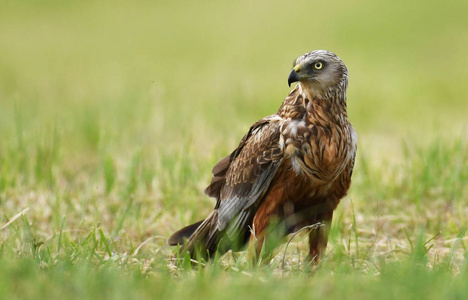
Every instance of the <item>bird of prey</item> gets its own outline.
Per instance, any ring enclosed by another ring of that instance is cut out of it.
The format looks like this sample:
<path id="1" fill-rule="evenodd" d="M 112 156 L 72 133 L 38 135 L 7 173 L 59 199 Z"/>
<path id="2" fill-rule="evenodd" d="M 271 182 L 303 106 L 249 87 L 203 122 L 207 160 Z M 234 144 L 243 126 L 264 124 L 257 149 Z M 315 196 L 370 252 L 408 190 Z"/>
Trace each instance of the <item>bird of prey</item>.
<path id="1" fill-rule="evenodd" d="M 296 59 L 288 79 L 289 86 L 294 82 L 299 82 L 284 100 L 277 113 L 266 117 L 254 123 L 234 151 L 215 165 L 212 171 L 213 175 L 210 185 L 205 189 L 205 194 L 216 199 L 215 209 L 203 220 L 183 228 L 172 235 L 168 240 L 169 245 L 182 245 L 182 251 L 189 251 L 191 258 L 201 254 L 204 258 L 213 257 L 216 252 L 222 254 L 231 249 L 235 251 L 239 250 L 253 238 L 261 247 L 267 235 L 269 225 L 274 222 L 283 229 L 284 235 L 294 232 L 306 226 L 319 223 L 322 225 L 309 232 L 309 258 L 317 262 L 323 255 L 327 244 L 329 231 L 334 210 L 347 192 L 350 186 L 357 146 L 357 135 L 348 118 L 346 93 L 348 82 L 348 71 L 342 60 L 332 52 L 324 50 L 317 50 L 305 54 Z"/>

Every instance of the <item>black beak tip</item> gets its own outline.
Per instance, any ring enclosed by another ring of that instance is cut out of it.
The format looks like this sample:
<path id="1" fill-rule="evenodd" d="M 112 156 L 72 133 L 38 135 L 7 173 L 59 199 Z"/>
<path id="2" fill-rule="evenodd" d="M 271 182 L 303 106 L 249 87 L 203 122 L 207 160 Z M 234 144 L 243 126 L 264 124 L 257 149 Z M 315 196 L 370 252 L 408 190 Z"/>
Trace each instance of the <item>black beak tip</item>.
<path id="1" fill-rule="evenodd" d="M 291 83 L 296 82 L 299 80 L 299 76 L 294 69 L 293 69 L 290 74 L 288 78 L 288 84 L 290 88 L 291 84 Z"/>

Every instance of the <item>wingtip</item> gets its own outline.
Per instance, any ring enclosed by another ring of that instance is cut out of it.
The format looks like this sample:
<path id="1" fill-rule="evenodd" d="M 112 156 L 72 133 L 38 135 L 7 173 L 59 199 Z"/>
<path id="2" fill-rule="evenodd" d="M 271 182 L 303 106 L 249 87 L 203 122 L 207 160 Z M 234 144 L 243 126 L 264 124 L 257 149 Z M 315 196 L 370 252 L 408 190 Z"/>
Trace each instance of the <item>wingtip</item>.
<path id="1" fill-rule="evenodd" d="M 170 246 L 174 246 L 181 245 L 184 243 L 184 239 L 186 239 L 190 237 L 196 230 L 201 224 L 204 220 L 202 220 L 195 223 L 182 228 L 170 236 L 167 240 L 167 244 Z"/>

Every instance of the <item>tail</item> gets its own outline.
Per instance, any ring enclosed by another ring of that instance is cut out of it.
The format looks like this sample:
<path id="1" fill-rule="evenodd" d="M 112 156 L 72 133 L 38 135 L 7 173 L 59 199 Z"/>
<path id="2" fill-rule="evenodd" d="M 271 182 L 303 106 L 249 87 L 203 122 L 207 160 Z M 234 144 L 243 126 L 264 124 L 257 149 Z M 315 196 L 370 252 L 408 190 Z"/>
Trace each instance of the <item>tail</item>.
<path id="1" fill-rule="evenodd" d="M 220 233 L 217 229 L 218 213 L 215 208 L 205 220 L 197 222 L 181 229 L 173 234 L 167 241 L 170 246 L 183 245 L 181 249 L 181 255 L 187 251 L 189 252 L 191 257 L 200 256 L 206 259 L 213 257 L 217 250 L 220 237 Z M 186 239 L 188 239 L 185 244 L 184 243 Z"/>

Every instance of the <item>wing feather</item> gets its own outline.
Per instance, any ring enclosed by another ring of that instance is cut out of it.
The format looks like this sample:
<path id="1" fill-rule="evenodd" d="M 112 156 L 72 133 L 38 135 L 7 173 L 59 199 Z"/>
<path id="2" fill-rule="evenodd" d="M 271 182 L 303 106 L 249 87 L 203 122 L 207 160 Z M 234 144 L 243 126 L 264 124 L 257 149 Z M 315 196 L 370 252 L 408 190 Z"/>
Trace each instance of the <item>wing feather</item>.
<path id="1" fill-rule="evenodd" d="M 233 153 L 229 167 L 225 174 L 225 179 L 224 184 L 221 188 L 218 200 L 218 230 L 223 231 L 229 223 L 234 223 L 230 227 L 229 232 L 245 230 L 247 223 L 252 220 L 254 214 L 263 196 L 266 192 L 278 168 L 282 161 L 283 155 L 279 144 L 280 138 L 281 117 L 268 117 L 254 124 L 247 135 L 243 139 L 239 147 Z"/>
<path id="2" fill-rule="evenodd" d="M 280 129 L 283 119 L 277 115 L 271 115 L 255 123 L 241 140 L 238 146 L 232 153 L 221 160 L 212 169 L 213 176 L 210 185 L 204 190 L 208 196 L 216 198 L 215 215 L 207 222 L 202 223 L 190 239 L 188 249 L 192 240 L 205 240 L 205 246 L 212 254 L 216 249 L 224 253 L 228 249 L 236 249 L 240 247 L 247 241 L 250 234 L 250 228 L 257 209 L 269 187 L 283 159 L 283 153 L 280 143 Z"/>

